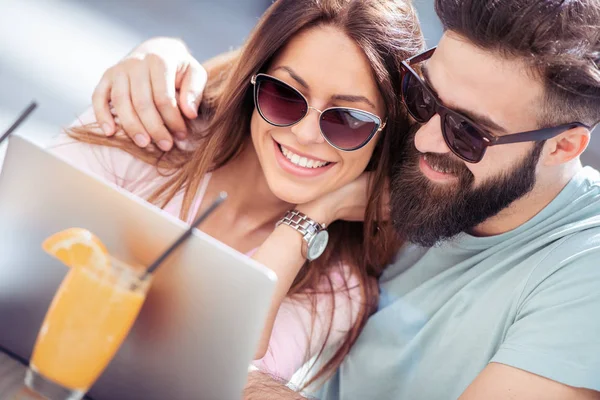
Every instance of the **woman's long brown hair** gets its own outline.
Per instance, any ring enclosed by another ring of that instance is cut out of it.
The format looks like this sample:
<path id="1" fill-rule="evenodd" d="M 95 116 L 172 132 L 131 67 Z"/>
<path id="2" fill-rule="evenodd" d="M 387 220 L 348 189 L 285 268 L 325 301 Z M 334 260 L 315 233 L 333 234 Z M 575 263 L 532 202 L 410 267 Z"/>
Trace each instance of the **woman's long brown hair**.
<path id="1" fill-rule="evenodd" d="M 169 179 L 147 200 L 163 208 L 179 191 L 185 190 L 180 218 L 186 219 L 202 178 L 207 172 L 220 168 L 239 154 L 249 137 L 250 121 L 254 108 L 250 80 L 253 75 L 267 69 L 271 60 L 293 36 L 308 28 L 323 25 L 331 25 L 343 31 L 359 45 L 370 62 L 373 75 L 386 104 L 387 114 L 387 125 L 380 138 L 367 169 L 373 172 L 370 189 L 370 198 L 364 222 L 336 221 L 329 226 L 330 241 L 326 251 L 319 259 L 303 266 L 289 292 L 289 296 L 322 292 L 322 280 L 328 280 L 333 303 L 333 283 L 329 278 L 331 270 L 342 264 L 347 265 L 360 283 L 360 290 L 364 301 L 360 306 L 357 319 L 339 346 L 327 360 L 320 361 L 325 349 L 325 340 L 318 355 L 320 368 L 305 385 L 322 382 L 333 374 L 353 345 L 371 313 L 375 311 L 379 296 L 377 281 L 384 267 L 391 262 L 402 243 L 382 213 L 387 180 L 402 151 L 409 125 L 409 121 L 399 100 L 400 80 L 400 62 L 423 49 L 424 44 L 414 7 L 409 0 L 277 0 L 266 12 L 237 56 L 225 65 L 214 64 L 215 70 L 209 71 L 209 80 L 200 109 L 202 124 L 198 121 L 188 121 L 192 140 L 197 141 L 194 152 L 187 152 L 175 149 L 166 154 L 156 150 L 140 149 L 128 139 L 107 138 L 91 133 L 92 125 L 72 129 L 67 132 L 79 141 L 121 148 L 138 158 L 157 165 L 163 171 L 169 171 Z M 316 312 L 315 296 L 310 296 L 314 319 Z M 330 324 L 333 319 L 334 306 L 331 311 Z M 331 323 L 326 336 L 331 333 Z"/>

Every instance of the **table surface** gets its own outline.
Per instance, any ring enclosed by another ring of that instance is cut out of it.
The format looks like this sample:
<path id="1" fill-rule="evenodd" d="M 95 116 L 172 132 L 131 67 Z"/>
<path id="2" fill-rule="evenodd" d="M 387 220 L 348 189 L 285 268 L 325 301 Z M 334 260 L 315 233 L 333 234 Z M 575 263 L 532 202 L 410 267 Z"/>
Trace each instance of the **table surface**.
<path id="1" fill-rule="evenodd" d="M 0 350 L 0 399 L 5 400 L 43 400 L 43 398 L 28 390 L 24 385 L 24 379 L 27 368 L 22 362 L 8 355 Z"/>

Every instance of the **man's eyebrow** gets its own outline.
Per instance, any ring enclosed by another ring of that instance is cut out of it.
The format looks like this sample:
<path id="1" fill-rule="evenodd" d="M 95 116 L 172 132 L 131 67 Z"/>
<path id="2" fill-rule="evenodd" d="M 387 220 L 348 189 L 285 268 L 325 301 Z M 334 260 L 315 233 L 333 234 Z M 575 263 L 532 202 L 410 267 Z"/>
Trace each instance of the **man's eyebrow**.
<path id="1" fill-rule="evenodd" d="M 362 102 L 367 104 L 375 109 L 376 107 L 373 102 L 368 99 L 367 97 L 358 95 L 336 95 L 332 96 L 332 100 L 337 100 L 351 102 Z M 273 72 L 281 69 L 287 72 L 290 76 L 293 79 L 306 89 L 310 89 L 308 83 L 303 79 L 291 68 L 287 66 L 278 66 Z"/>
<path id="2" fill-rule="evenodd" d="M 468 110 L 458 107 L 451 107 L 444 104 L 448 108 L 466 117 L 472 121 L 483 127 L 487 128 L 488 130 L 503 133 L 510 133 L 506 129 L 494 121 L 490 118 L 484 115 L 478 114 Z M 423 74 L 424 80 L 429 89 L 433 91 L 433 92 L 439 100 L 439 95 L 433 86 L 432 82 L 429 75 L 426 64 L 421 65 L 421 70 Z"/>

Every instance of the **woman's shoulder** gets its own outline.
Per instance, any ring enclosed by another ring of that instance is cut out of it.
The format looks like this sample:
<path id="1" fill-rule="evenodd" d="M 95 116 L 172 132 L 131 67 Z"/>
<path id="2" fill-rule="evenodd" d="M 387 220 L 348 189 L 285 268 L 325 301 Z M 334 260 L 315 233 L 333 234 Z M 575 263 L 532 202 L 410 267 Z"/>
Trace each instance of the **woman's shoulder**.
<path id="1" fill-rule="evenodd" d="M 144 189 L 157 186 L 163 177 L 155 166 L 144 161 L 117 147 L 89 143 L 75 139 L 64 131 L 58 135 L 48 146 L 48 150 L 75 167 L 96 175 L 115 185 L 132 192 L 138 192 Z M 86 126 L 86 132 L 91 135 L 104 135 L 99 128 L 94 128 L 95 118 L 93 112 L 90 108 L 66 129 L 69 129 Z"/>
<path id="2" fill-rule="evenodd" d="M 327 273 L 321 276 L 317 289 L 319 292 L 331 290 L 335 293 L 342 291 L 343 292 L 347 292 L 353 298 L 361 294 L 360 288 L 361 282 L 359 277 L 351 266 L 342 262 L 338 262 L 328 268 Z"/>
<path id="3" fill-rule="evenodd" d="M 321 275 L 315 285 L 308 289 L 299 292 L 289 297 L 283 302 L 288 302 L 296 307 L 303 307 L 309 309 L 316 308 L 316 313 L 326 320 L 331 317 L 332 310 L 334 310 L 334 325 L 346 325 L 351 326 L 356 319 L 361 306 L 364 302 L 363 294 L 364 292 L 363 283 L 357 274 L 349 265 L 342 263 L 336 263 L 328 268 L 326 273 Z"/>

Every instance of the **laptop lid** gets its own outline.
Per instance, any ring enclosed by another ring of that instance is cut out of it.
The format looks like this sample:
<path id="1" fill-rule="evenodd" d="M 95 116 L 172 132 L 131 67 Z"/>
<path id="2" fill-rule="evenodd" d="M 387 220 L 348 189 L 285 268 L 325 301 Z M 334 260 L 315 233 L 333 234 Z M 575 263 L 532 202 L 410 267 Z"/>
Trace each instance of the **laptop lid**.
<path id="1" fill-rule="evenodd" d="M 191 399 L 239 399 L 246 379 L 248 364 L 252 359 L 271 299 L 276 278 L 272 271 L 196 229 L 194 234 L 157 272 L 143 309 L 130 334 L 116 356 L 89 393 L 93 399 Z M 112 254 L 126 261 L 148 265 L 188 227 L 183 222 L 127 192 L 78 169 L 22 137 L 12 136 L 0 176 L 0 334 L 0 346 L 26 359 L 30 357 L 37 334 L 49 304 L 68 268 L 41 250 L 41 242 L 51 234 L 70 227 L 88 228 L 102 240 Z"/>

